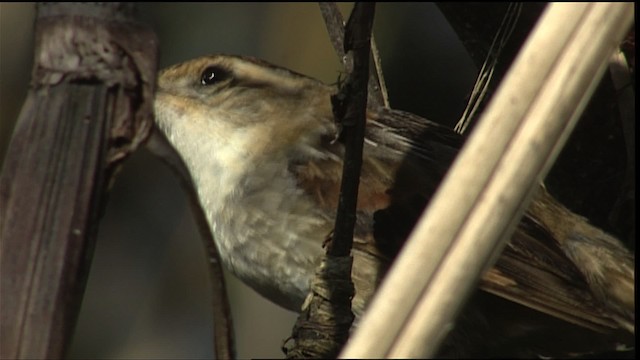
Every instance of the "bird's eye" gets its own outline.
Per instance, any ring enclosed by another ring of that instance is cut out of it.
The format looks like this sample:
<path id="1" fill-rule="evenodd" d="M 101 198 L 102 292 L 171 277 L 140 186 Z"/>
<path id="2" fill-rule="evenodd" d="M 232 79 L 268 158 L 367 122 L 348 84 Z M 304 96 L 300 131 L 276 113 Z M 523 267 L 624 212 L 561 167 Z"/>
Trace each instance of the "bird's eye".
<path id="1" fill-rule="evenodd" d="M 205 69 L 202 73 L 200 81 L 202 85 L 212 85 L 228 79 L 231 75 L 228 70 L 225 69 L 218 66 L 210 66 Z"/>

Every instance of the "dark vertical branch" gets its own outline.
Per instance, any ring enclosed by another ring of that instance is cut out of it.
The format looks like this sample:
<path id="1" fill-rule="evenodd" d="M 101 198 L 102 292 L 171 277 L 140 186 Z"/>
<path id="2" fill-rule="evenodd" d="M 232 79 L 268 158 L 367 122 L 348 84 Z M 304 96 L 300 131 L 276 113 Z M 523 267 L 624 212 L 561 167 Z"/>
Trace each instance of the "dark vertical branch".
<path id="1" fill-rule="evenodd" d="M 31 88 L 15 128 L 0 179 L 0 248 L 2 276 L 1 339 L 0 352 L 1 358 L 62 358 L 68 346 L 79 310 L 95 239 L 98 218 L 104 205 L 104 194 L 116 166 L 143 142 L 148 134 L 155 74 L 157 41 L 152 31 L 134 19 L 134 5 L 121 3 L 79 4 L 52 3 L 37 5 L 35 58 Z"/>
<path id="2" fill-rule="evenodd" d="M 338 94 L 333 97 L 334 116 L 342 127 L 342 135 L 345 145 L 345 155 L 340 194 L 333 239 L 326 253 L 331 256 L 346 256 L 350 254 L 353 236 L 357 198 L 359 183 L 366 118 L 367 96 L 367 88 L 369 76 L 369 60 L 371 31 L 373 22 L 374 4 L 368 3 L 357 3 L 346 27 L 344 47 L 346 52 L 352 52 L 354 67 L 347 80 L 340 89 Z"/>
<path id="3" fill-rule="evenodd" d="M 348 339 L 354 316 L 351 310 L 351 300 L 354 294 L 354 287 L 351 279 L 353 231 L 356 218 L 356 208 L 363 149 L 367 102 L 367 92 L 369 73 L 369 56 L 375 3 L 356 3 L 346 28 L 344 44 L 344 52 L 353 59 L 353 70 L 342 85 L 338 94 L 332 97 L 334 115 L 342 130 L 340 136 L 345 145 L 345 154 L 340 195 L 333 238 L 329 243 L 326 256 L 319 267 L 311 286 L 311 292 L 294 327 L 292 337 L 294 344 L 283 349 L 288 358 L 326 358 L 335 357 Z"/>

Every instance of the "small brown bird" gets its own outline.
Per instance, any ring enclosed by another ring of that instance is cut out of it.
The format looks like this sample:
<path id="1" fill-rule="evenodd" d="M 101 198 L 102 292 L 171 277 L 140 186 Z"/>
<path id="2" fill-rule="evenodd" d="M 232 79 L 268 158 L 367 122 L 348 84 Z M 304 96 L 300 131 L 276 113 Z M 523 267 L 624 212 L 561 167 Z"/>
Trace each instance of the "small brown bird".
<path id="1" fill-rule="evenodd" d="M 230 271 L 262 295 L 288 309 L 299 311 L 309 289 L 310 281 L 323 253 L 322 242 L 333 227 L 341 176 L 343 151 L 329 98 L 337 89 L 305 76 L 250 57 L 216 55 L 193 60 L 166 69 L 160 74 L 155 103 L 156 126 L 181 159 L 181 167 L 195 188 L 223 262 Z M 441 350 L 441 356 L 492 357 L 573 356 L 634 346 L 634 256 L 618 241 L 562 206 L 541 187 L 520 225 L 495 266 L 484 274 L 478 291 L 469 302 Z M 356 290 L 352 308 L 358 317 L 461 146 L 462 138 L 451 130 L 406 112 L 381 108 L 368 110 L 366 135 L 353 251 L 354 261 L 352 275 Z"/>

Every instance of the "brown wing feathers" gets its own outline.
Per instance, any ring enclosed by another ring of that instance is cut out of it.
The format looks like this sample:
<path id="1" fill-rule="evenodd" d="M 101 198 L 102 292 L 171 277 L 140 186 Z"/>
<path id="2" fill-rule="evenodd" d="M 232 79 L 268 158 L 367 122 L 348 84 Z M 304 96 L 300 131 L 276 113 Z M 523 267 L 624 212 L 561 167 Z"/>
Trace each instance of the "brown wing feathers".
<path id="1" fill-rule="evenodd" d="M 359 221 L 360 227 L 373 225 L 373 229 L 355 229 L 361 239 L 354 245 L 361 250 L 373 252 L 383 260 L 393 257 L 410 231 L 460 147 L 463 139 L 452 131 L 411 114 L 384 109 L 377 112 L 370 112 L 365 149 L 368 153 L 363 163 L 358 203 L 359 217 L 371 217 L 370 221 Z M 483 276 L 480 287 L 490 293 L 580 326 L 598 331 L 616 328 L 621 323 L 632 324 L 634 319 L 630 316 L 619 318 L 618 314 L 613 314 L 595 297 L 578 264 L 573 263 L 565 254 L 553 233 L 544 228 L 529 211 L 495 266 Z M 330 214 L 336 208 L 343 163 L 333 160 L 324 160 L 323 164 L 311 162 L 297 165 L 293 170 L 301 186 Z M 336 154 L 341 154 L 341 144 L 337 143 L 328 148 Z"/>

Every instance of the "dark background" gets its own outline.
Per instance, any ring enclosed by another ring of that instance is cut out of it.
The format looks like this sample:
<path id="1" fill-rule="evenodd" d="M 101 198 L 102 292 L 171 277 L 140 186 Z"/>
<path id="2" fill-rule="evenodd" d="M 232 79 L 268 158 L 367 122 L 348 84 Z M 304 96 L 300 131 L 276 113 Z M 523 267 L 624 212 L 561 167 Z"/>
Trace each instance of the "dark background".
<path id="1" fill-rule="evenodd" d="M 177 181 L 163 164 L 142 149 L 125 163 L 112 188 L 104 217 L 101 222 L 93 261 L 80 316 L 70 354 L 70 358 L 208 358 L 212 357 L 208 275 L 203 248 L 186 205 L 186 198 Z M 144 3 L 139 8 L 142 16 L 153 25 L 160 40 L 160 68 L 211 52 L 256 56 L 332 84 L 337 80 L 341 67 L 330 43 L 316 3 L 217 3 L 213 4 L 195 3 Z M 453 126 L 463 111 L 467 96 L 475 79 L 476 70 L 456 36 L 435 6 L 429 3 L 389 3 L 377 5 L 374 35 L 378 43 L 392 106 Z M 4 157 L 12 129 L 27 92 L 32 64 L 34 5 L 26 3 L 1 3 L 0 11 L 0 163 Z M 289 333 L 296 316 L 271 304 L 229 276 L 239 357 L 283 357 L 279 347 Z M 347 17 L 350 6 L 341 6 Z"/>

